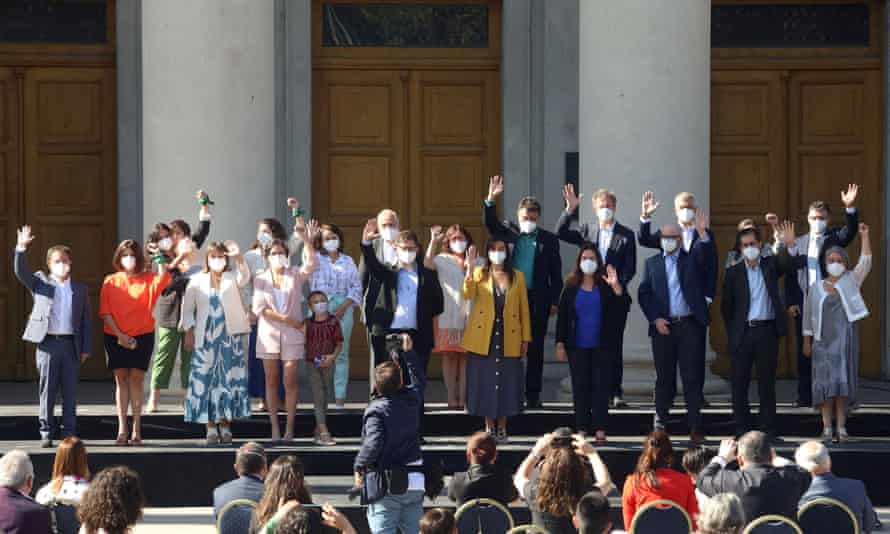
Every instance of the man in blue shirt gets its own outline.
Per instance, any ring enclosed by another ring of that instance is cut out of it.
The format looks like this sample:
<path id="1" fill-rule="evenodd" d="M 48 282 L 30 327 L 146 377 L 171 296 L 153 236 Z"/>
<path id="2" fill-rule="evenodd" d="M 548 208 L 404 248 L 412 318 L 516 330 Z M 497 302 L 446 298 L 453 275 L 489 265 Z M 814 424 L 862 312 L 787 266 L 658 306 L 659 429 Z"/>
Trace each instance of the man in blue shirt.
<path id="1" fill-rule="evenodd" d="M 224 483 L 214 489 L 213 494 L 214 516 L 218 517 L 222 509 L 229 503 L 235 500 L 244 499 L 250 500 L 258 503 L 264 492 L 264 478 L 267 472 L 267 458 L 263 446 L 255 442 L 247 442 L 237 450 L 234 468 L 238 478 Z"/>

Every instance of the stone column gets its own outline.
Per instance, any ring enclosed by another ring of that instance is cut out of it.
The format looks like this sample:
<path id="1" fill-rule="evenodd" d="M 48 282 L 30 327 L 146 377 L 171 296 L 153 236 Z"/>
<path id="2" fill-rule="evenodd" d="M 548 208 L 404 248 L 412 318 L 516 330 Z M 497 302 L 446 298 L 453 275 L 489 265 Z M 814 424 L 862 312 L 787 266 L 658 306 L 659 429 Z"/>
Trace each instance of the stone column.
<path id="1" fill-rule="evenodd" d="M 710 40 L 710 0 L 624 0 L 620 2 L 596 0 L 580 2 L 580 90 L 579 113 L 580 189 L 585 195 L 580 217 L 589 220 L 593 217 L 589 202 L 590 192 L 602 187 L 613 190 L 618 196 L 617 219 L 635 231 L 639 225 L 641 194 L 652 189 L 661 205 L 652 222 L 655 226 L 673 220 L 673 197 L 678 192 L 687 190 L 695 193 L 700 206 L 707 209 L 709 201 Z M 655 375 L 645 318 L 635 302 L 629 317 L 624 346 L 624 384 L 626 395 L 652 397 Z M 630 290 L 635 300 L 644 261 L 654 250 L 638 248 L 638 273 Z M 706 382 L 706 392 L 715 392 L 726 385 L 711 375 Z"/>

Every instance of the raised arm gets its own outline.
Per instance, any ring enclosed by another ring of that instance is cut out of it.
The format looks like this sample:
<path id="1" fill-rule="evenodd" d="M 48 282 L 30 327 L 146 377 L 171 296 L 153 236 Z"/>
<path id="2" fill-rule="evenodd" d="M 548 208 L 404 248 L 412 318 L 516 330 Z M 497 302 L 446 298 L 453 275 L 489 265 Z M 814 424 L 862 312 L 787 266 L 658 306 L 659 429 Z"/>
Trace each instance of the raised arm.
<path id="1" fill-rule="evenodd" d="M 853 275 L 860 287 L 871 270 L 872 262 L 872 249 L 870 241 L 870 234 L 868 225 L 864 223 L 860 223 L 858 228 L 862 243 L 860 255 L 857 264 L 853 270 Z"/>
<path id="2" fill-rule="evenodd" d="M 27 258 L 27 252 L 28 248 L 35 239 L 30 226 L 26 225 L 17 230 L 17 244 L 14 257 L 14 272 L 16 277 L 29 291 L 33 292 L 39 282 L 39 280 L 30 269 Z"/>
<path id="3" fill-rule="evenodd" d="M 648 191 L 643 194 L 642 200 L 641 215 L 638 236 L 638 242 L 641 246 L 649 248 L 660 249 L 660 233 L 651 233 L 651 218 L 657 209 L 659 204 L 656 200 L 652 191 Z"/>
<path id="4" fill-rule="evenodd" d="M 464 299 L 469 300 L 473 300 L 477 297 L 479 280 L 481 277 L 481 268 L 474 267 L 478 256 L 475 245 L 468 247 L 466 258 L 466 271 L 462 291 Z"/>
<path id="5" fill-rule="evenodd" d="M 586 241 L 588 237 L 578 222 L 573 216 L 577 211 L 580 201 L 581 195 L 576 195 L 573 184 L 568 184 L 564 187 L 563 194 L 566 204 L 565 210 L 561 212 L 555 228 L 555 232 L 558 238 L 568 243 L 580 246 Z"/>
<path id="6" fill-rule="evenodd" d="M 499 220 L 497 215 L 496 198 L 502 194 L 504 189 L 502 176 L 497 175 L 490 178 L 490 180 L 488 196 L 484 202 L 483 213 L 483 223 L 490 235 L 494 238 L 512 242 L 510 229 Z"/>
<path id="7" fill-rule="evenodd" d="M 362 255 L 362 262 L 368 275 L 382 280 L 387 272 L 387 268 L 383 265 L 377 257 L 372 244 L 374 239 L 378 238 L 377 219 L 369 219 L 364 228 L 362 235 L 361 249 Z"/>
<path id="8" fill-rule="evenodd" d="M 210 208 L 211 202 L 207 193 L 203 190 L 199 190 L 196 195 L 198 201 L 200 205 L 198 230 L 190 237 L 194 243 L 196 248 L 200 249 L 209 235 L 211 220 Z"/>
<path id="9" fill-rule="evenodd" d="M 847 247 L 855 238 L 859 228 L 858 211 L 855 207 L 855 202 L 858 195 L 858 190 L 859 186 L 856 184 L 848 184 L 846 191 L 841 191 L 841 200 L 845 207 L 845 226 L 840 229 L 837 235 L 840 246 Z"/>
<path id="10" fill-rule="evenodd" d="M 521 496 L 525 496 L 524 489 L 530 479 L 532 471 L 545 455 L 549 449 L 552 439 L 552 434 L 549 433 L 539 438 L 527 457 L 523 461 L 517 469 L 513 479 L 514 485 Z"/>
<path id="11" fill-rule="evenodd" d="M 310 277 L 318 268 L 318 256 L 314 244 L 317 240 L 317 237 L 320 233 L 318 221 L 313 219 L 306 226 L 303 236 L 303 261 L 299 272 L 306 278 Z"/>
<path id="12" fill-rule="evenodd" d="M 433 225 L 430 230 L 430 238 L 424 259 L 424 265 L 427 269 L 435 271 L 437 268 L 435 262 L 435 258 L 444 235 L 441 225 Z"/>

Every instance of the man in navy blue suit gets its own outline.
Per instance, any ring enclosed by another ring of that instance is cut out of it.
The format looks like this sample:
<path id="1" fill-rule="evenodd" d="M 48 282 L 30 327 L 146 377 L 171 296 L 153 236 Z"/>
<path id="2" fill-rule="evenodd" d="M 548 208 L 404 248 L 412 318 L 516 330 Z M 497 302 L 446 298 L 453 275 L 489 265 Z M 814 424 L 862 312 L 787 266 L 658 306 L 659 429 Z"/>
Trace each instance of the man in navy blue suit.
<path id="1" fill-rule="evenodd" d="M 647 259 L 638 292 L 638 301 L 650 325 L 649 330 L 657 375 L 655 392 L 656 402 L 655 429 L 664 429 L 676 392 L 676 374 L 679 367 L 687 408 L 691 442 L 699 443 L 704 441 L 701 412 L 702 394 L 705 371 L 705 350 L 706 330 L 709 323 L 708 303 L 706 299 L 710 263 L 713 258 L 713 242 L 708 231 L 708 218 L 701 210 L 697 210 L 695 221 L 696 240 L 688 252 L 683 246 L 683 231 L 678 224 L 668 224 L 662 227 L 658 238 L 662 252 Z"/>

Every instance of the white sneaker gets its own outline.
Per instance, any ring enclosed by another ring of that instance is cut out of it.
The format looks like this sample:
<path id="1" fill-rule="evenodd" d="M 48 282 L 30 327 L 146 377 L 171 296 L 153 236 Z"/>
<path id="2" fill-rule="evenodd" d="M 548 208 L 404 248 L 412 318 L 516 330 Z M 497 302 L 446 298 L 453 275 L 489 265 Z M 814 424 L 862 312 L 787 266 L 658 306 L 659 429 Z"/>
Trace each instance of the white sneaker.
<path id="1" fill-rule="evenodd" d="M 206 438 L 206 445 L 216 445 L 220 443 L 220 436 L 218 430 L 215 428 L 208 428 Z"/>

